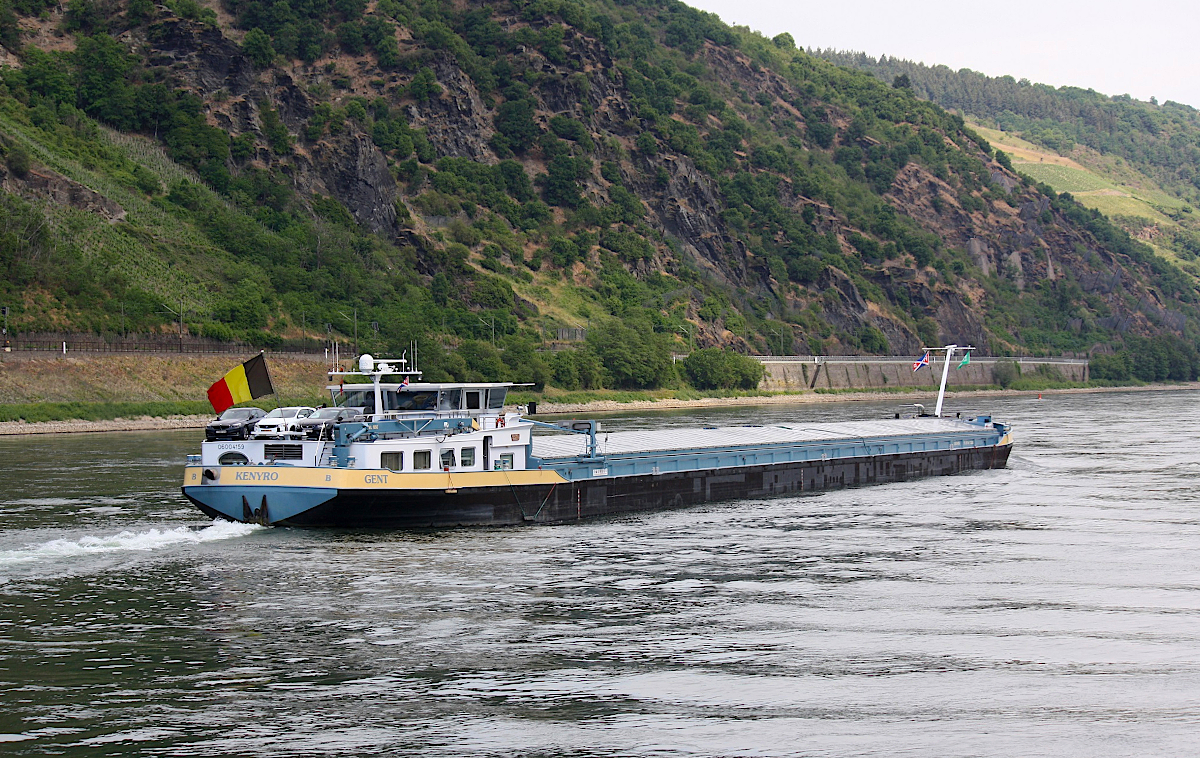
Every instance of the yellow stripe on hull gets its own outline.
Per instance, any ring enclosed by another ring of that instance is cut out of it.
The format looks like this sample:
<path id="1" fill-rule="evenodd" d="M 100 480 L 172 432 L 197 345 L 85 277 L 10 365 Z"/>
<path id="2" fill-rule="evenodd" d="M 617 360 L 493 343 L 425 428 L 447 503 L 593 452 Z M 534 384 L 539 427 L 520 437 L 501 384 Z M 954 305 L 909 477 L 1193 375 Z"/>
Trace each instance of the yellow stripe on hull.
<path id="1" fill-rule="evenodd" d="M 335 488 L 341 490 L 447 490 L 477 488 L 560 484 L 568 481 L 555 470 L 512 470 L 450 473 L 442 472 L 416 473 L 400 473 L 384 470 L 345 469 L 283 466 L 190 466 L 185 469 L 184 486 L 230 486 Z M 203 473 L 206 469 L 216 474 L 216 480 L 203 480 Z"/>

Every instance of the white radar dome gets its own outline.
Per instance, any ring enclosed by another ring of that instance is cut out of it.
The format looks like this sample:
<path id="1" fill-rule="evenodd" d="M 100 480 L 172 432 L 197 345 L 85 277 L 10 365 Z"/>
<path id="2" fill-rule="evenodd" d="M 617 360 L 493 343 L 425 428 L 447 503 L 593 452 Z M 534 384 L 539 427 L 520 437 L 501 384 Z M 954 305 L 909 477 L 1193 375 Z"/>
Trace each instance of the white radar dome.
<path id="1" fill-rule="evenodd" d="M 372 355 L 368 354 L 363 354 L 359 360 L 359 371 L 366 373 L 374 371 L 374 359 Z"/>

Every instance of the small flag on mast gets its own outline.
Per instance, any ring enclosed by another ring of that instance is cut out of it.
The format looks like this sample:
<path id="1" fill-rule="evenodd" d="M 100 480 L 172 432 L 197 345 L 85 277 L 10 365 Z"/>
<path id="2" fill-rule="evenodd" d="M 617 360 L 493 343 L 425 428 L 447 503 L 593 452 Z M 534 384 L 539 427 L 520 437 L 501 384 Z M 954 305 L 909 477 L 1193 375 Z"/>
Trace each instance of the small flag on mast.
<path id="1" fill-rule="evenodd" d="M 912 368 L 914 372 L 918 371 L 921 367 L 926 367 L 930 365 L 930 354 L 927 350 L 920 360 L 912 364 Z"/>
<path id="2" fill-rule="evenodd" d="M 227 373 L 222 379 L 211 385 L 207 392 L 208 398 L 216 413 L 220 414 L 234 405 L 274 393 L 273 387 L 264 356 L 260 353 Z"/>
<path id="3" fill-rule="evenodd" d="M 970 364 L 970 353 L 968 350 L 965 354 L 962 360 L 956 368 L 961 369 L 965 367 Z"/>

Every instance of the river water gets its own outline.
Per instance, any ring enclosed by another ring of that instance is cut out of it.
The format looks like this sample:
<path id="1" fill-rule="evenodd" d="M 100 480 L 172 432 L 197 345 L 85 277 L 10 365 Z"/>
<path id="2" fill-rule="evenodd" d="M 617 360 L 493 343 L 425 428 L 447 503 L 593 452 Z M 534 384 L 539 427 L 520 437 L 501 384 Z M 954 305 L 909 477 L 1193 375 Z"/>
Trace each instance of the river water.
<path id="1" fill-rule="evenodd" d="M 961 410 L 988 410 L 1016 427 L 1017 444 L 1008 469 L 793 497 L 733 502 L 570 525 L 412 533 L 327 532 L 213 523 L 186 504 L 178 491 L 183 458 L 197 447 L 198 431 L 0 438 L 0 754 L 138 755 L 855 756 L 1193 756 L 1200 748 L 1200 406 L 1186 391 L 955 401 Z M 840 404 L 707 410 L 608 420 L 609 428 L 863 419 L 889 412 L 891 405 Z"/>

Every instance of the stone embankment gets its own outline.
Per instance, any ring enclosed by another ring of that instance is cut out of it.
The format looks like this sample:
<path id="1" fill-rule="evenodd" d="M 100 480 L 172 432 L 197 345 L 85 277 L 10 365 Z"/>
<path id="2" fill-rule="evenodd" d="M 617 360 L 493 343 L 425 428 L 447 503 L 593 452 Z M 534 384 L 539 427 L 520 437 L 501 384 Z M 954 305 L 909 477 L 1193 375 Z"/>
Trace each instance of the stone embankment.
<path id="1" fill-rule="evenodd" d="M 759 389 L 767 391 L 790 392 L 820 389 L 853 390 L 894 390 L 900 388 L 910 388 L 936 390 L 940 383 L 943 365 L 935 356 L 931 366 L 914 372 L 911 358 L 783 356 L 779 357 L 760 357 L 767 372 Z M 956 368 L 961 358 L 956 357 L 948 375 L 948 388 L 960 387 L 967 388 L 1002 384 L 996 374 L 998 365 L 1001 371 L 1011 371 L 1013 363 L 1018 376 L 1033 377 L 1055 381 L 1083 383 L 1089 380 L 1088 362 L 1082 359 L 1018 358 L 972 358 L 967 366 Z"/>

